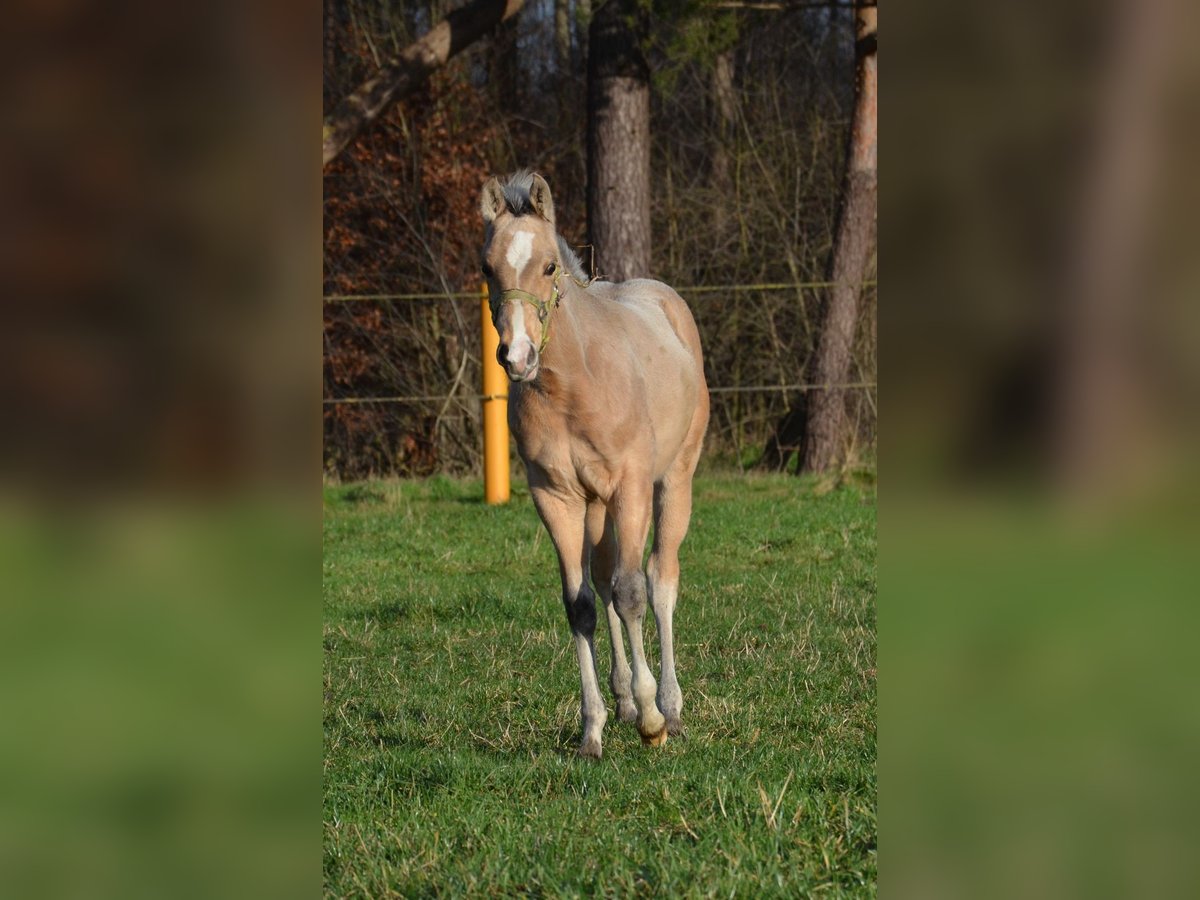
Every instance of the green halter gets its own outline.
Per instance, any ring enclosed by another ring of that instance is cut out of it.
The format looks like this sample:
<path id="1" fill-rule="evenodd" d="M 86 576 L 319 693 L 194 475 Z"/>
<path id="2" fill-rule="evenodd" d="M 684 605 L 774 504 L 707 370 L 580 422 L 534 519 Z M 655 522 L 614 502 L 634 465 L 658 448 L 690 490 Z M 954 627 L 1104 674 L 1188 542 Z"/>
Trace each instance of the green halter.
<path id="1" fill-rule="evenodd" d="M 547 301 L 523 290 L 517 289 L 510 289 L 502 291 L 498 299 L 492 303 L 492 313 L 494 318 L 501 304 L 514 299 L 519 299 L 527 301 L 535 306 L 539 321 L 542 326 L 542 335 L 538 350 L 539 356 L 548 342 L 549 336 L 548 322 L 551 310 L 558 307 L 560 298 L 559 281 L 565 269 L 560 265 L 556 264 L 556 271 L 553 277 L 553 286 L 551 298 Z"/>

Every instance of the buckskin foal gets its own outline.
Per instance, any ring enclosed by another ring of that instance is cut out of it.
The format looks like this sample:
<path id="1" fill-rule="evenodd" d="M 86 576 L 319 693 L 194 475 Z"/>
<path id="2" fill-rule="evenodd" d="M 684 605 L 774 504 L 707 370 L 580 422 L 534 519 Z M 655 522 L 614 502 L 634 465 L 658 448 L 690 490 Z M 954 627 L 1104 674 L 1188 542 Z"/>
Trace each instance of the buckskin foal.
<path id="1" fill-rule="evenodd" d="M 558 553 L 563 597 L 581 672 L 582 756 L 600 757 L 607 712 L 599 687 L 594 651 L 595 597 L 589 579 L 604 602 L 613 647 L 610 683 L 621 721 L 635 721 L 644 743 L 657 746 L 681 730 L 682 697 L 675 672 L 672 622 L 679 586 L 678 552 L 690 522 L 692 480 L 708 421 L 709 402 L 698 332 L 688 306 L 669 286 L 653 280 L 587 283 L 578 259 L 557 233 L 550 189 L 542 176 L 521 171 L 502 183 L 493 177 L 482 187 L 481 210 L 486 227 L 482 258 L 500 342 L 498 356 L 511 381 L 508 418 L 527 472 L 532 499 Z M 661 671 L 657 687 L 644 653 L 642 628 L 647 602 L 647 583 L 661 644 Z M 652 514 L 656 533 L 645 576 L 641 566 Z M 626 658 L 619 625 L 623 624 L 629 641 L 630 662 Z"/>

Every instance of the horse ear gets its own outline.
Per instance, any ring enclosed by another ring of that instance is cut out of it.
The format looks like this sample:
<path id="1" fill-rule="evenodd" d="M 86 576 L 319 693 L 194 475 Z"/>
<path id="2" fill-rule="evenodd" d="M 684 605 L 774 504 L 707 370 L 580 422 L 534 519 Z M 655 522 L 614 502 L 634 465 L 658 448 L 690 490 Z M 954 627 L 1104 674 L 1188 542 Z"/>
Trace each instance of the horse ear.
<path id="1" fill-rule="evenodd" d="M 549 186 L 543 177 L 535 173 L 532 177 L 530 196 L 534 210 L 552 225 L 556 222 L 553 202 Z"/>
<path id="2" fill-rule="evenodd" d="M 506 202 L 498 179 L 493 176 L 483 186 L 480 199 L 480 209 L 485 224 L 489 224 L 506 208 Z"/>

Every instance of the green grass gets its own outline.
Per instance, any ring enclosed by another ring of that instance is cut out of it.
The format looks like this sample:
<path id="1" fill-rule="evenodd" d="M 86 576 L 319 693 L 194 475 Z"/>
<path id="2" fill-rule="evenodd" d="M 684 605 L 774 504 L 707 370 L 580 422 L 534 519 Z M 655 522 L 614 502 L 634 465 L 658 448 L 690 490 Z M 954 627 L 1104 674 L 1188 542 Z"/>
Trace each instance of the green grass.
<path id="1" fill-rule="evenodd" d="M 438 478 L 422 482 L 377 482 L 325 488 L 324 525 L 324 884 L 326 895 L 649 896 L 668 892 L 686 896 L 874 896 L 876 889 L 875 491 L 869 482 L 835 487 L 789 476 L 706 475 L 697 479 L 691 531 L 681 553 L 683 581 L 676 619 L 676 651 L 687 735 L 657 750 L 642 747 L 634 726 L 618 722 L 607 688 L 609 644 L 601 613 L 596 649 L 610 712 L 601 762 L 577 759 L 579 680 L 551 545 L 523 489 L 503 508 L 484 507 L 479 484 Z M 647 616 L 648 653 L 658 662 L 653 616 Z"/>

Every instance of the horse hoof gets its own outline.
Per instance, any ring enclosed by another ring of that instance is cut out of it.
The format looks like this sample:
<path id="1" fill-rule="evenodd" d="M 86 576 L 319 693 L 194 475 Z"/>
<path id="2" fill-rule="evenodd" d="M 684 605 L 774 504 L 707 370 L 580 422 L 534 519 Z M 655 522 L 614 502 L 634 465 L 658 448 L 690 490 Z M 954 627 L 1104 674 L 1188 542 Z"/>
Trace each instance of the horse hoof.
<path id="1" fill-rule="evenodd" d="M 685 730 L 683 724 L 680 719 L 668 717 L 666 721 L 666 727 L 667 733 L 671 736 L 685 736 Z"/>
<path id="2" fill-rule="evenodd" d="M 641 733 L 641 739 L 644 745 L 655 747 L 665 744 L 668 734 L 667 728 L 664 726 L 657 734 L 647 735 Z"/>
<path id="3" fill-rule="evenodd" d="M 581 758 L 594 759 L 599 760 L 602 755 L 602 749 L 599 740 L 592 740 L 584 741 L 578 748 L 577 753 Z"/>
<path id="4" fill-rule="evenodd" d="M 637 712 L 636 707 L 632 701 L 619 701 L 617 713 L 619 721 L 629 723 L 635 722 L 637 717 Z"/>

